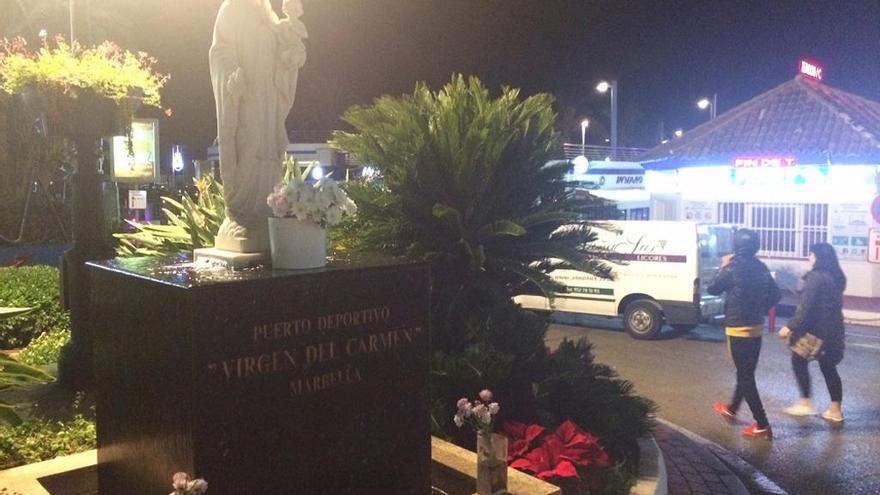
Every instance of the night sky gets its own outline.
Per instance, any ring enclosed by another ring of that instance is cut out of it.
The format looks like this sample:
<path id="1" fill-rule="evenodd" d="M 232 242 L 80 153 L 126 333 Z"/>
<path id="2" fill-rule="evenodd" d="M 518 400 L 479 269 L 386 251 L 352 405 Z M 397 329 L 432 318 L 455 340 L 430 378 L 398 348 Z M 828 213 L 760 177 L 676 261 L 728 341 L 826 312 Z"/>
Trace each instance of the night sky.
<path id="1" fill-rule="evenodd" d="M 653 146 L 659 139 L 659 121 L 664 121 L 667 136 L 676 128 L 690 129 L 709 118 L 695 107 L 697 98 L 717 93 L 720 113 L 794 77 L 799 58 L 808 57 L 824 65 L 827 84 L 880 101 L 880 0 L 811 1 L 805 0 L 728 1 L 566 0 L 303 0 L 310 37 L 307 43 L 310 59 L 300 74 L 300 86 L 289 127 L 296 129 L 339 128 L 338 115 L 352 103 L 369 103 L 376 95 L 408 93 L 420 79 L 437 88 L 455 72 L 477 75 L 493 89 L 505 85 L 522 88 L 525 93 L 550 92 L 556 96 L 560 121 L 571 141 L 580 142 L 579 122 L 584 116 L 591 119 L 587 142 L 600 143 L 607 137 L 608 97 L 593 90 L 601 78 L 616 78 L 620 84 L 621 146 Z M 164 96 L 175 115 L 163 123 L 163 145 L 181 142 L 198 158 L 215 134 L 214 108 L 208 73 L 207 57 L 213 21 L 221 0 L 113 0 L 133 8 L 130 48 L 148 51 L 159 59 L 159 70 L 173 74 Z"/>

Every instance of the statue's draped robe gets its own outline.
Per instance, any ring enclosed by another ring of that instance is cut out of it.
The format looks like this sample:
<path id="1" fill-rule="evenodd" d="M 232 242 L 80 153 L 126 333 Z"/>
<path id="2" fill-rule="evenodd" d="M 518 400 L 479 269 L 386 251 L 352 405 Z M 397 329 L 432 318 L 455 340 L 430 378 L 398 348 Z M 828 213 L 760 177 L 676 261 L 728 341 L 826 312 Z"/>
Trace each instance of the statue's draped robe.
<path id="1" fill-rule="evenodd" d="M 226 0 L 221 6 L 216 20 L 209 60 L 217 113 L 220 166 L 228 217 L 218 236 L 240 239 L 254 238 L 259 230 L 264 232 L 269 211 L 265 200 L 281 176 L 281 165 L 288 143 L 285 120 L 293 105 L 297 85 L 298 69 L 305 63 L 305 48 L 301 41 L 305 36 L 305 28 L 299 20 L 279 19 L 275 14 L 251 0 Z"/>

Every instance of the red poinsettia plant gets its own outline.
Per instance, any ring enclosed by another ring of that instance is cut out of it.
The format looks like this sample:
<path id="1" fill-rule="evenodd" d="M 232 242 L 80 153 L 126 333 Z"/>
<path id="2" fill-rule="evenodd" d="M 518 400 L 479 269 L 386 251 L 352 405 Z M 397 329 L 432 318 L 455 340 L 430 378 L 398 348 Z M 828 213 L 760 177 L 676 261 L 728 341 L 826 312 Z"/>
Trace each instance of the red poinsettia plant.
<path id="1" fill-rule="evenodd" d="M 583 488 L 588 488 L 591 493 L 598 492 L 600 481 L 600 471 L 611 466 L 611 459 L 596 437 L 583 430 L 570 420 L 566 420 L 553 433 L 545 434 L 546 430 L 539 425 L 508 421 L 503 424 L 503 431 L 508 437 L 508 460 L 510 466 L 533 475 L 543 480 L 561 487 L 564 493 L 584 493 Z"/>

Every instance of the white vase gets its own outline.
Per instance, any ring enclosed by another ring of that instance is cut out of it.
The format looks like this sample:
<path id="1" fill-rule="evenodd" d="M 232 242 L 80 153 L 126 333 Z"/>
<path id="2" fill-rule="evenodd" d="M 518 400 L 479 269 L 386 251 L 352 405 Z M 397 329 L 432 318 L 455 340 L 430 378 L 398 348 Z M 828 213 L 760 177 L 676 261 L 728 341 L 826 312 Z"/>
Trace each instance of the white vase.
<path id="1" fill-rule="evenodd" d="M 273 268 L 286 270 L 318 268 L 326 265 L 326 231 L 318 225 L 312 222 L 298 220 L 294 218 L 283 218 L 269 217 L 269 233 L 272 264 Z"/>

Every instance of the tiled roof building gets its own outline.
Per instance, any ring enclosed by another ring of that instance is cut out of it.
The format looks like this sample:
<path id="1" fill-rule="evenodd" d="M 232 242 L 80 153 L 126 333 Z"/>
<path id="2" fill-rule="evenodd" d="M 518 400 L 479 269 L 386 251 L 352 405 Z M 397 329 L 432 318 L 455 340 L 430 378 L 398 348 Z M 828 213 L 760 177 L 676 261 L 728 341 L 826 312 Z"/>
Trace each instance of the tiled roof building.
<path id="1" fill-rule="evenodd" d="M 639 158 L 651 168 L 677 168 L 683 166 L 711 163 L 728 163 L 733 156 L 764 155 L 788 155 L 797 157 L 799 163 L 880 163 L 880 103 L 840 90 L 802 76 L 797 77 L 730 110 L 688 132 L 684 136 L 653 148 Z"/>

